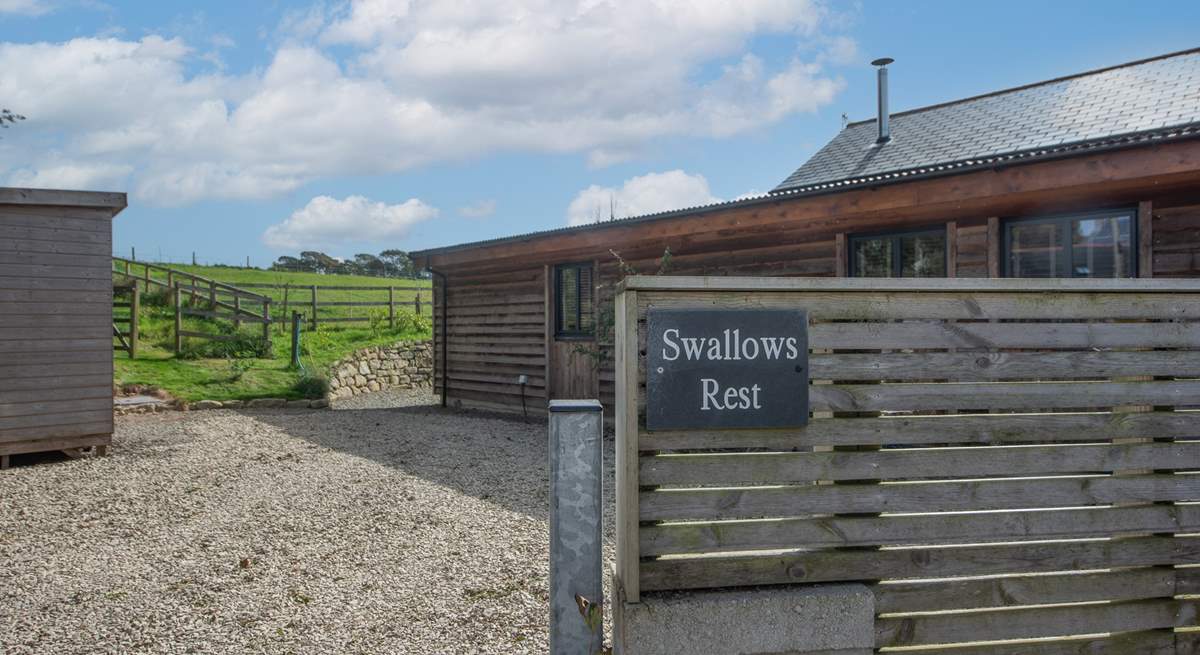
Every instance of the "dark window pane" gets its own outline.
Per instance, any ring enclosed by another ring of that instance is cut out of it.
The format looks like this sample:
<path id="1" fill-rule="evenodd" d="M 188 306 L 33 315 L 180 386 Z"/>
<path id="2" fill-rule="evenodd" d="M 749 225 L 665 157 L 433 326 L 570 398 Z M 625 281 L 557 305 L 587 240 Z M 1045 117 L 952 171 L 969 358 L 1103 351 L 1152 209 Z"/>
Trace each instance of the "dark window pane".
<path id="1" fill-rule="evenodd" d="M 860 239 L 852 239 L 853 249 L 852 255 L 855 277 L 892 277 L 892 240 L 889 236 L 880 238 Z"/>
<path id="2" fill-rule="evenodd" d="M 1060 263 L 1065 255 L 1064 246 L 1059 237 L 1059 226 L 1055 223 L 1014 224 L 1010 230 L 1009 253 L 1009 276 L 1014 277 L 1058 277 Z"/>
<path id="3" fill-rule="evenodd" d="M 929 234 L 904 236 L 900 237 L 901 277 L 944 277 L 946 272 L 946 252 L 945 235 L 940 235 Z"/>
<path id="4" fill-rule="evenodd" d="M 594 329 L 594 289 L 592 267 L 588 265 L 565 265 L 557 268 L 556 277 L 556 313 L 557 331 L 559 335 L 580 336 L 592 335 Z"/>
<path id="5" fill-rule="evenodd" d="M 579 331 L 578 312 L 579 308 L 578 285 L 578 268 L 565 267 L 559 270 L 559 308 L 559 331 L 565 333 Z"/>
<path id="6" fill-rule="evenodd" d="M 1104 278 L 1127 277 L 1132 275 L 1130 232 L 1131 217 L 1127 215 L 1118 215 L 1110 217 L 1100 217 L 1076 220 L 1071 222 L 1072 236 L 1072 274 L 1076 277 L 1091 277 Z"/>

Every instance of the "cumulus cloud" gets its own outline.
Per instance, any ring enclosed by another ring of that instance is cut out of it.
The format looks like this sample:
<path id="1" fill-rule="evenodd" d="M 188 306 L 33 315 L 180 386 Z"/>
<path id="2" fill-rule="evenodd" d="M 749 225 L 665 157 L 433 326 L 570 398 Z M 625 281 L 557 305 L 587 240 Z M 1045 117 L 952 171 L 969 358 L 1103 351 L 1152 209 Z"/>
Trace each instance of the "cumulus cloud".
<path id="1" fill-rule="evenodd" d="M 264 67 L 238 75 L 224 71 L 206 39 L 198 49 L 178 38 L 80 38 L 60 43 L 0 43 L 0 99 L 30 119 L 5 139 L 6 159 L 22 162 L 23 174 L 37 176 L 51 167 L 118 165 L 130 169 L 124 183 L 139 201 L 167 205 L 214 199 L 272 198 L 323 176 L 397 173 L 425 165 L 503 152 L 579 153 L 594 168 L 628 160 L 654 139 L 692 136 L 729 137 L 829 104 L 843 85 L 826 67 L 825 43 L 844 54 L 853 44 L 838 36 L 829 10 L 815 0 L 662 0 L 652 3 L 639 0 L 429 0 L 356 0 L 328 12 L 319 5 L 285 19 L 280 44 Z M 796 57 L 768 63 L 750 51 L 753 40 L 773 33 L 797 40 Z"/>
<path id="2" fill-rule="evenodd" d="M 606 220 L 612 217 L 620 218 L 714 203 L 722 200 L 712 194 L 707 181 L 702 175 L 691 175 L 679 169 L 658 173 L 651 173 L 626 180 L 620 188 L 592 185 L 579 192 L 567 209 L 567 225 L 575 226 Z"/>
<path id="3" fill-rule="evenodd" d="M 416 223 L 436 217 L 439 211 L 416 198 L 394 205 L 372 201 L 362 196 L 353 195 L 341 200 L 322 195 L 315 197 L 305 206 L 280 223 L 268 227 L 261 238 L 267 246 L 282 250 L 325 248 L 342 244 L 371 242 L 394 241 L 404 238 Z"/>
<path id="4" fill-rule="evenodd" d="M 490 216 L 495 212 L 497 205 L 496 199 L 485 199 L 459 208 L 458 214 L 466 218 L 484 218 Z"/>

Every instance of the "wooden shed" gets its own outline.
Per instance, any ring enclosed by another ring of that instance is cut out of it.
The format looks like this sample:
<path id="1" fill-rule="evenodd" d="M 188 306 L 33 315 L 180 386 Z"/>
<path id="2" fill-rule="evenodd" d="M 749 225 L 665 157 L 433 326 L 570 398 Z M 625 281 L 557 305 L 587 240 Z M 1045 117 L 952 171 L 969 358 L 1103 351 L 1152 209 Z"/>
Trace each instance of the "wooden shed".
<path id="1" fill-rule="evenodd" d="M 112 338 L 111 219 L 126 206 L 126 194 L 94 192 L 0 188 L 0 466 L 6 465 L 11 454 L 60 450 L 74 453 L 93 446 L 102 454 L 111 442 L 113 428 L 112 409 L 113 351 Z"/>
<path id="2" fill-rule="evenodd" d="M 671 253 L 668 275 L 932 277 L 1105 277 L 1200 276 L 1200 49 L 1196 49 L 1033 84 L 850 124 L 767 195 L 748 199 L 416 252 L 413 260 L 434 272 L 436 386 L 448 404 L 515 410 L 544 408 L 546 399 L 596 396 L 609 408 L 613 403 L 612 296 L 615 283 L 631 270 L 654 275 L 666 250 Z"/>

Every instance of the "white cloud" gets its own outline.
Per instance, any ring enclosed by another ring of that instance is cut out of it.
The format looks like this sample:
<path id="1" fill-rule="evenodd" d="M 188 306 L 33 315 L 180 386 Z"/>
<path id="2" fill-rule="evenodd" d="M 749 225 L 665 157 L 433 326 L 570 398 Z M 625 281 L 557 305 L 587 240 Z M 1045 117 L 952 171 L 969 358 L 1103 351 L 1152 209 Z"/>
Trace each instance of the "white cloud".
<path id="1" fill-rule="evenodd" d="M 227 42 L 217 34 L 192 47 L 182 40 L 150 35 L 141 39 L 81 38 L 61 43 L 0 43 L 0 95 L 6 106 L 29 117 L 2 145 L 28 176 L 58 166 L 121 166 L 131 171 L 123 179 L 137 201 L 167 205 L 214 199 L 272 198 L 321 177 L 397 173 L 425 165 L 503 152 L 579 153 L 595 168 L 629 160 L 655 139 L 673 137 L 729 137 L 829 104 L 843 84 L 821 66 L 823 46 L 844 52 L 850 45 L 827 33 L 836 22 L 818 0 L 661 0 L 652 3 L 639 0 L 430 0 L 357 0 L 330 14 L 320 5 L 285 17 L 279 45 L 264 68 L 238 75 L 224 72 L 218 52 Z M 770 64 L 749 51 L 751 41 L 767 33 L 796 38 L 798 58 Z"/>
<path id="2" fill-rule="evenodd" d="M 567 225 L 575 226 L 606 220 L 611 217 L 620 218 L 709 204 L 722 201 L 711 193 L 707 180 L 701 175 L 690 175 L 679 169 L 658 173 L 651 173 L 626 180 L 620 188 L 602 187 L 594 184 L 579 192 L 567 209 Z"/>
<path id="3" fill-rule="evenodd" d="M 18 14 L 32 16 L 42 15 L 49 12 L 53 9 L 50 4 L 44 0 L 0 0 L 0 14 Z"/>
<path id="4" fill-rule="evenodd" d="M 132 171 L 130 166 L 118 164 L 85 164 L 65 163 L 57 165 L 45 165 L 36 170 L 28 169 L 19 169 L 10 174 L 9 183 L 16 187 L 39 188 L 75 189 L 116 188 L 124 185 L 125 180 Z"/>
<path id="5" fill-rule="evenodd" d="M 485 199 L 459 208 L 458 213 L 462 216 L 468 218 L 484 218 L 490 216 L 495 212 L 497 205 L 496 199 Z"/>
<path id="6" fill-rule="evenodd" d="M 365 197 L 354 195 L 341 200 L 326 196 L 316 196 L 305 206 L 280 223 L 268 227 L 262 236 L 263 242 L 270 247 L 283 250 L 326 248 L 341 244 L 388 241 L 396 241 L 405 237 L 416 223 L 436 217 L 439 211 L 416 198 L 394 205 L 371 201 Z"/>

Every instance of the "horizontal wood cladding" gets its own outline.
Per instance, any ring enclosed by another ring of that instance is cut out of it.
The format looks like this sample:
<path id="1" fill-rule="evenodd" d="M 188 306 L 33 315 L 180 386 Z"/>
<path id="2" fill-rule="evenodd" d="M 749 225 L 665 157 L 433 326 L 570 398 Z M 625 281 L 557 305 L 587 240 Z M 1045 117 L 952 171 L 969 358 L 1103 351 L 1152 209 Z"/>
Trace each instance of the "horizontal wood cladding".
<path id="1" fill-rule="evenodd" d="M 1152 226 L 1153 272 L 1155 276 L 1194 277 L 1200 275 L 1200 204 L 1186 206 L 1154 209 L 1153 213 Z"/>
<path id="2" fill-rule="evenodd" d="M 112 439 L 112 343 L 111 218 L 116 207 L 50 207 L 0 205 L 0 455 L 106 444 Z"/>
<path id="3" fill-rule="evenodd" d="M 522 410 L 522 405 L 537 412 L 544 409 L 546 396 L 546 378 L 544 282 L 540 268 L 490 276 L 451 275 L 446 282 L 446 300 L 443 306 L 441 280 L 435 278 L 434 334 L 435 338 L 435 387 L 440 390 L 444 388 L 448 404 L 490 409 Z M 445 349 L 439 344 L 444 334 L 449 336 Z M 528 377 L 524 386 L 517 382 L 520 375 Z"/>

